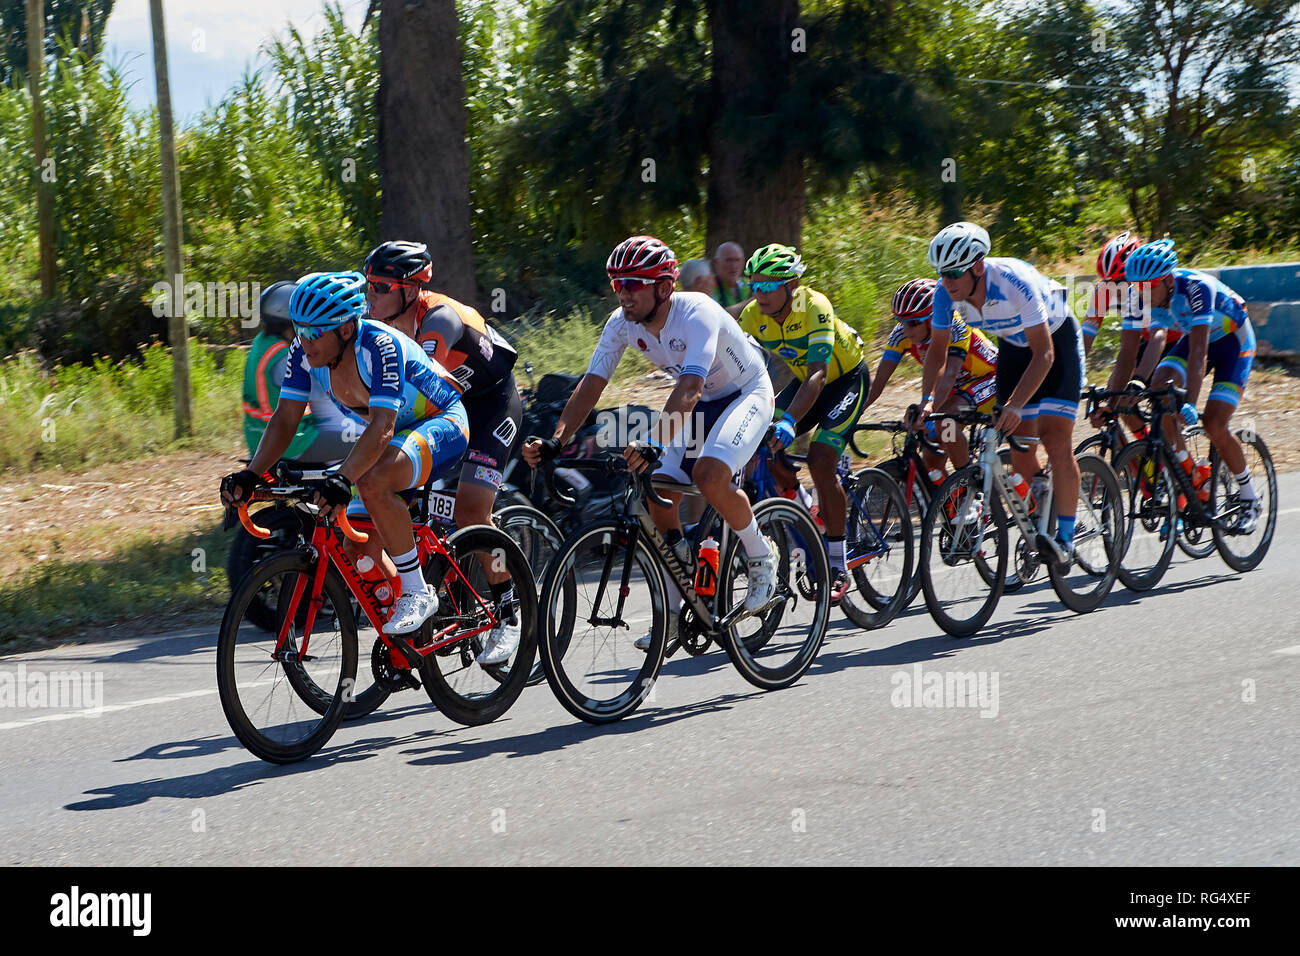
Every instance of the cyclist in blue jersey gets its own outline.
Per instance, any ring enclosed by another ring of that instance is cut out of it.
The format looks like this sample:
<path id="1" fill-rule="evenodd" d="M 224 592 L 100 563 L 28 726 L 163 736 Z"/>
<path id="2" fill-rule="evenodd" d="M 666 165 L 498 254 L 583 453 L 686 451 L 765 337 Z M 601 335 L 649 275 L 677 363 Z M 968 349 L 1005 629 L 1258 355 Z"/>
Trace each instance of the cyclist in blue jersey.
<path id="1" fill-rule="evenodd" d="M 1229 425 L 1241 399 L 1253 365 L 1257 341 L 1242 297 L 1210 274 L 1179 266 L 1173 239 L 1163 239 L 1140 246 L 1125 261 L 1125 276 L 1132 284 L 1124 328 L 1136 327 L 1139 321 L 1149 321 L 1152 347 L 1147 352 L 1159 355 L 1164 336 L 1173 330 L 1183 334 L 1156 367 L 1151 385 L 1158 389 L 1173 384 L 1186 388 L 1188 401 L 1180 411 L 1188 425 L 1198 421 L 1196 406 L 1207 369 L 1214 374 L 1203 417 L 1204 428 L 1238 483 L 1238 499 L 1250 507 L 1242 509 L 1237 531 L 1246 535 L 1255 531 L 1262 507 L 1248 471 L 1244 450 Z M 1163 426 L 1167 437 L 1179 450 L 1178 459 L 1190 473 L 1193 467 L 1181 430 L 1173 416 L 1166 416 Z"/>
<path id="2" fill-rule="evenodd" d="M 934 407 L 934 390 L 947 355 L 954 312 L 969 326 L 998 337 L 997 398 L 1002 407 L 994 426 L 1003 433 L 1040 439 L 1052 468 L 1053 501 L 1058 522 L 1055 539 L 1039 534 L 1036 546 L 1064 574 L 1072 560 L 1080 472 L 1074 457 L 1072 434 L 1085 375 L 1080 327 L 1067 306 L 1065 288 L 1018 258 L 988 258 L 991 245 L 987 231 L 974 223 L 958 222 L 943 228 L 929 244 L 929 261 L 942 277 L 933 297 L 930 346 L 924 366 L 917 428 Z M 1012 451 L 1013 464 L 1022 475 L 1034 475 L 1040 467 L 1035 448 L 1025 453 Z"/>
<path id="3" fill-rule="evenodd" d="M 360 272 L 314 273 L 301 279 L 288 304 L 297 337 L 289 356 L 277 406 L 248 468 L 223 479 L 220 498 L 227 507 L 247 498 L 288 447 L 307 405 L 313 378 L 348 419 L 363 429 L 344 463 L 325 482 L 317 502 L 326 518 L 353 502 L 352 485 L 379 532 L 365 547 L 376 561 L 385 560 L 380 548 L 386 548 L 401 582 L 401 593 L 384 628 L 389 635 L 415 632 L 437 609 L 439 601 L 421 574 L 408 508 L 399 492 L 419 486 L 458 462 L 467 445 L 468 424 L 455 380 L 413 341 L 387 326 L 366 319 L 365 278 Z"/>

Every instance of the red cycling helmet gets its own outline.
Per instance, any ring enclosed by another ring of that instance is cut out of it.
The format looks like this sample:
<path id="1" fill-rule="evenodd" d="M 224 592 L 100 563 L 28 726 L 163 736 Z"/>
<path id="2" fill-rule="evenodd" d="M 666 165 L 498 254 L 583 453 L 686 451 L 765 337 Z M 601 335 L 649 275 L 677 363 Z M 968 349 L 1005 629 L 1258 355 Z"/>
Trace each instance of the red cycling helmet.
<path id="1" fill-rule="evenodd" d="M 1103 280 L 1116 281 L 1125 279 L 1125 263 L 1130 253 L 1143 243 L 1127 231 L 1116 236 L 1106 243 L 1099 253 L 1096 266 L 1097 275 Z"/>
<path id="2" fill-rule="evenodd" d="M 900 286 L 893 297 L 891 309 L 896 318 L 904 320 L 913 320 L 931 317 L 934 293 L 937 283 L 933 278 L 916 278 Z"/>
<path id="3" fill-rule="evenodd" d="M 679 274 L 678 264 L 674 253 L 665 243 L 651 236 L 640 235 L 628 238 L 616 246 L 607 259 L 606 270 L 610 279 L 632 278 L 653 279 L 669 278 L 676 280 Z"/>

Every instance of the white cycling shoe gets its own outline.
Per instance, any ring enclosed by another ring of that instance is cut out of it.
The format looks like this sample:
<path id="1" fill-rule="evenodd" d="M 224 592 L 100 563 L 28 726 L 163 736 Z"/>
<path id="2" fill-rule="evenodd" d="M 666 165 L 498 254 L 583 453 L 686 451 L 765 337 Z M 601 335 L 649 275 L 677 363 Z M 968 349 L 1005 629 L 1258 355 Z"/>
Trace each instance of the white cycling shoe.
<path id="1" fill-rule="evenodd" d="M 769 549 L 766 557 L 747 559 L 747 574 L 748 588 L 744 605 L 747 612 L 754 613 L 759 611 L 771 598 L 775 590 L 777 558 L 776 547 L 769 537 L 764 536 L 764 540 Z"/>
<path id="2" fill-rule="evenodd" d="M 1258 499 L 1241 500 L 1242 510 L 1240 511 L 1235 532 L 1242 535 L 1249 535 L 1254 533 L 1258 526 L 1259 519 L 1262 515 L 1262 502 Z"/>
<path id="3" fill-rule="evenodd" d="M 389 618 L 384 627 L 384 633 L 388 635 L 402 635 L 418 631 L 427 620 L 439 611 L 439 602 L 436 592 L 427 588 L 420 592 L 403 592 L 394 604 Z"/>
<path id="4" fill-rule="evenodd" d="M 506 662 L 517 650 L 520 642 L 521 626 L 517 621 L 513 623 L 501 619 L 495 627 L 490 630 L 488 639 L 483 650 L 476 659 L 477 663 L 487 666 Z"/>

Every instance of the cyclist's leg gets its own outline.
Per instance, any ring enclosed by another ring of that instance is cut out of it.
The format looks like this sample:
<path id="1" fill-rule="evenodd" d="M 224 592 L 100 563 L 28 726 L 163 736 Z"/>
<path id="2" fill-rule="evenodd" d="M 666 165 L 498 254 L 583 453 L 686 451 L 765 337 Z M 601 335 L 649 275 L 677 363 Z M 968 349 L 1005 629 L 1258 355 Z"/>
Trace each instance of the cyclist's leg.
<path id="1" fill-rule="evenodd" d="M 828 542 L 839 546 L 831 556 L 832 566 L 843 569 L 843 544 L 847 514 L 847 500 L 837 472 L 838 463 L 847 443 L 847 436 L 859 418 L 869 390 L 869 373 L 865 361 L 824 388 L 805 419 L 813 419 L 817 427 L 809 450 L 808 464 L 818 495 L 820 516 L 825 525 Z"/>
<path id="2" fill-rule="evenodd" d="M 1246 470 L 1245 456 L 1240 442 L 1231 432 L 1230 423 L 1243 395 L 1253 365 L 1256 343 L 1252 328 L 1247 324 L 1234 335 L 1225 336 L 1210 345 L 1207 358 L 1207 374 L 1213 372 L 1213 382 L 1202 418 L 1205 429 L 1226 464 L 1236 477 Z"/>
<path id="3" fill-rule="evenodd" d="M 996 390 L 997 404 L 1006 405 L 1033 357 L 1029 347 L 1014 346 L 1002 341 L 999 350 L 999 356 L 996 371 Z M 1027 480 L 1041 468 L 1036 443 L 1030 443 L 1027 451 L 1011 450 L 1012 465 Z M 1021 423 L 1014 433 L 1018 438 L 1036 438 L 1038 434 L 1037 425 L 1038 408 L 1035 395 L 1024 408 Z"/>
<path id="4" fill-rule="evenodd" d="M 1052 489 L 1058 526 L 1057 537 L 1068 546 L 1072 543 L 1080 483 L 1080 473 L 1074 454 L 1073 428 L 1077 418 L 1084 377 L 1083 353 L 1077 321 L 1071 316 L 1053 335 L 1054 362 L 1035 397 L 1038 410 L 1038 432 L 1052 470 Z"/>
<path id="5" fill-rule="evenodd" d="M 1157 365 L 1152 377 L 1152 388 L 1158 390 L 1170 386 L 1185 387 L 1187 379 L 1187 370 L 1189 354 L 1190 336 L 1184 335 L 1167 353 Z M 1172 414 L 1166 414 L 1160 423 L 1167 441 L 1178 451 L 1185 451 L 1186 445 L 1182 433 L 1182 420 Z"/>
<path id="6" fill-rule="evenodd" d="M 452 467 L 463 455 L 467 442 L 467 422 L 463 407 L 458 403 L 444 414 L 418 422 L 394 435 L 375 465 L 356 481 L 362 501 L 394 562 L 401 581 L 402 595 L 394 606 L 390 619 L 396 628 L 390 633 L 406 633 L 415 629 L 436 610 L 420 568 L 409 510 L 400 492 L 418 487 Z"/>

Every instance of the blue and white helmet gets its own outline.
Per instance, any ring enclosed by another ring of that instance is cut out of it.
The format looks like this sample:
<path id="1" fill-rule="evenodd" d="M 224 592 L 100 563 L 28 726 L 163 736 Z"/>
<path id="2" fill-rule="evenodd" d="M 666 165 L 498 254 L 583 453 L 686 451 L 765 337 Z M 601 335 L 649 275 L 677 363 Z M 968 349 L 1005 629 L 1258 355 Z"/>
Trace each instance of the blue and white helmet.
<path id="1" fill-rule="evenodd" d="M 945 226 L 930 242 L 928 256 L 929 262 L 939 273 L 968 269 L 980 258 L 988 255 L 991 247 L 989 235 L 985 229 L 971 222 L 962 221 Z"/>
<path id="2" fill-rule="evenodd" d="M 1125 261 L 1124 270 L 1125 278 L 1132 282 L 1146 282 L 1161 278 L 1172 273 L 1178 265 L 1178 257 L 1172 239 L 1161 239 L 1140 246 L 1131 253 Z"/>
<path id="3" fill-rule="evenodd" d="M 366 278 L 361 272 L 350 271 L 307 274 L 300 279 L 289 300 L 288 317 L 299 328 L 333 329 L 363 316 L 367 308 L 365 293 Z"/>

